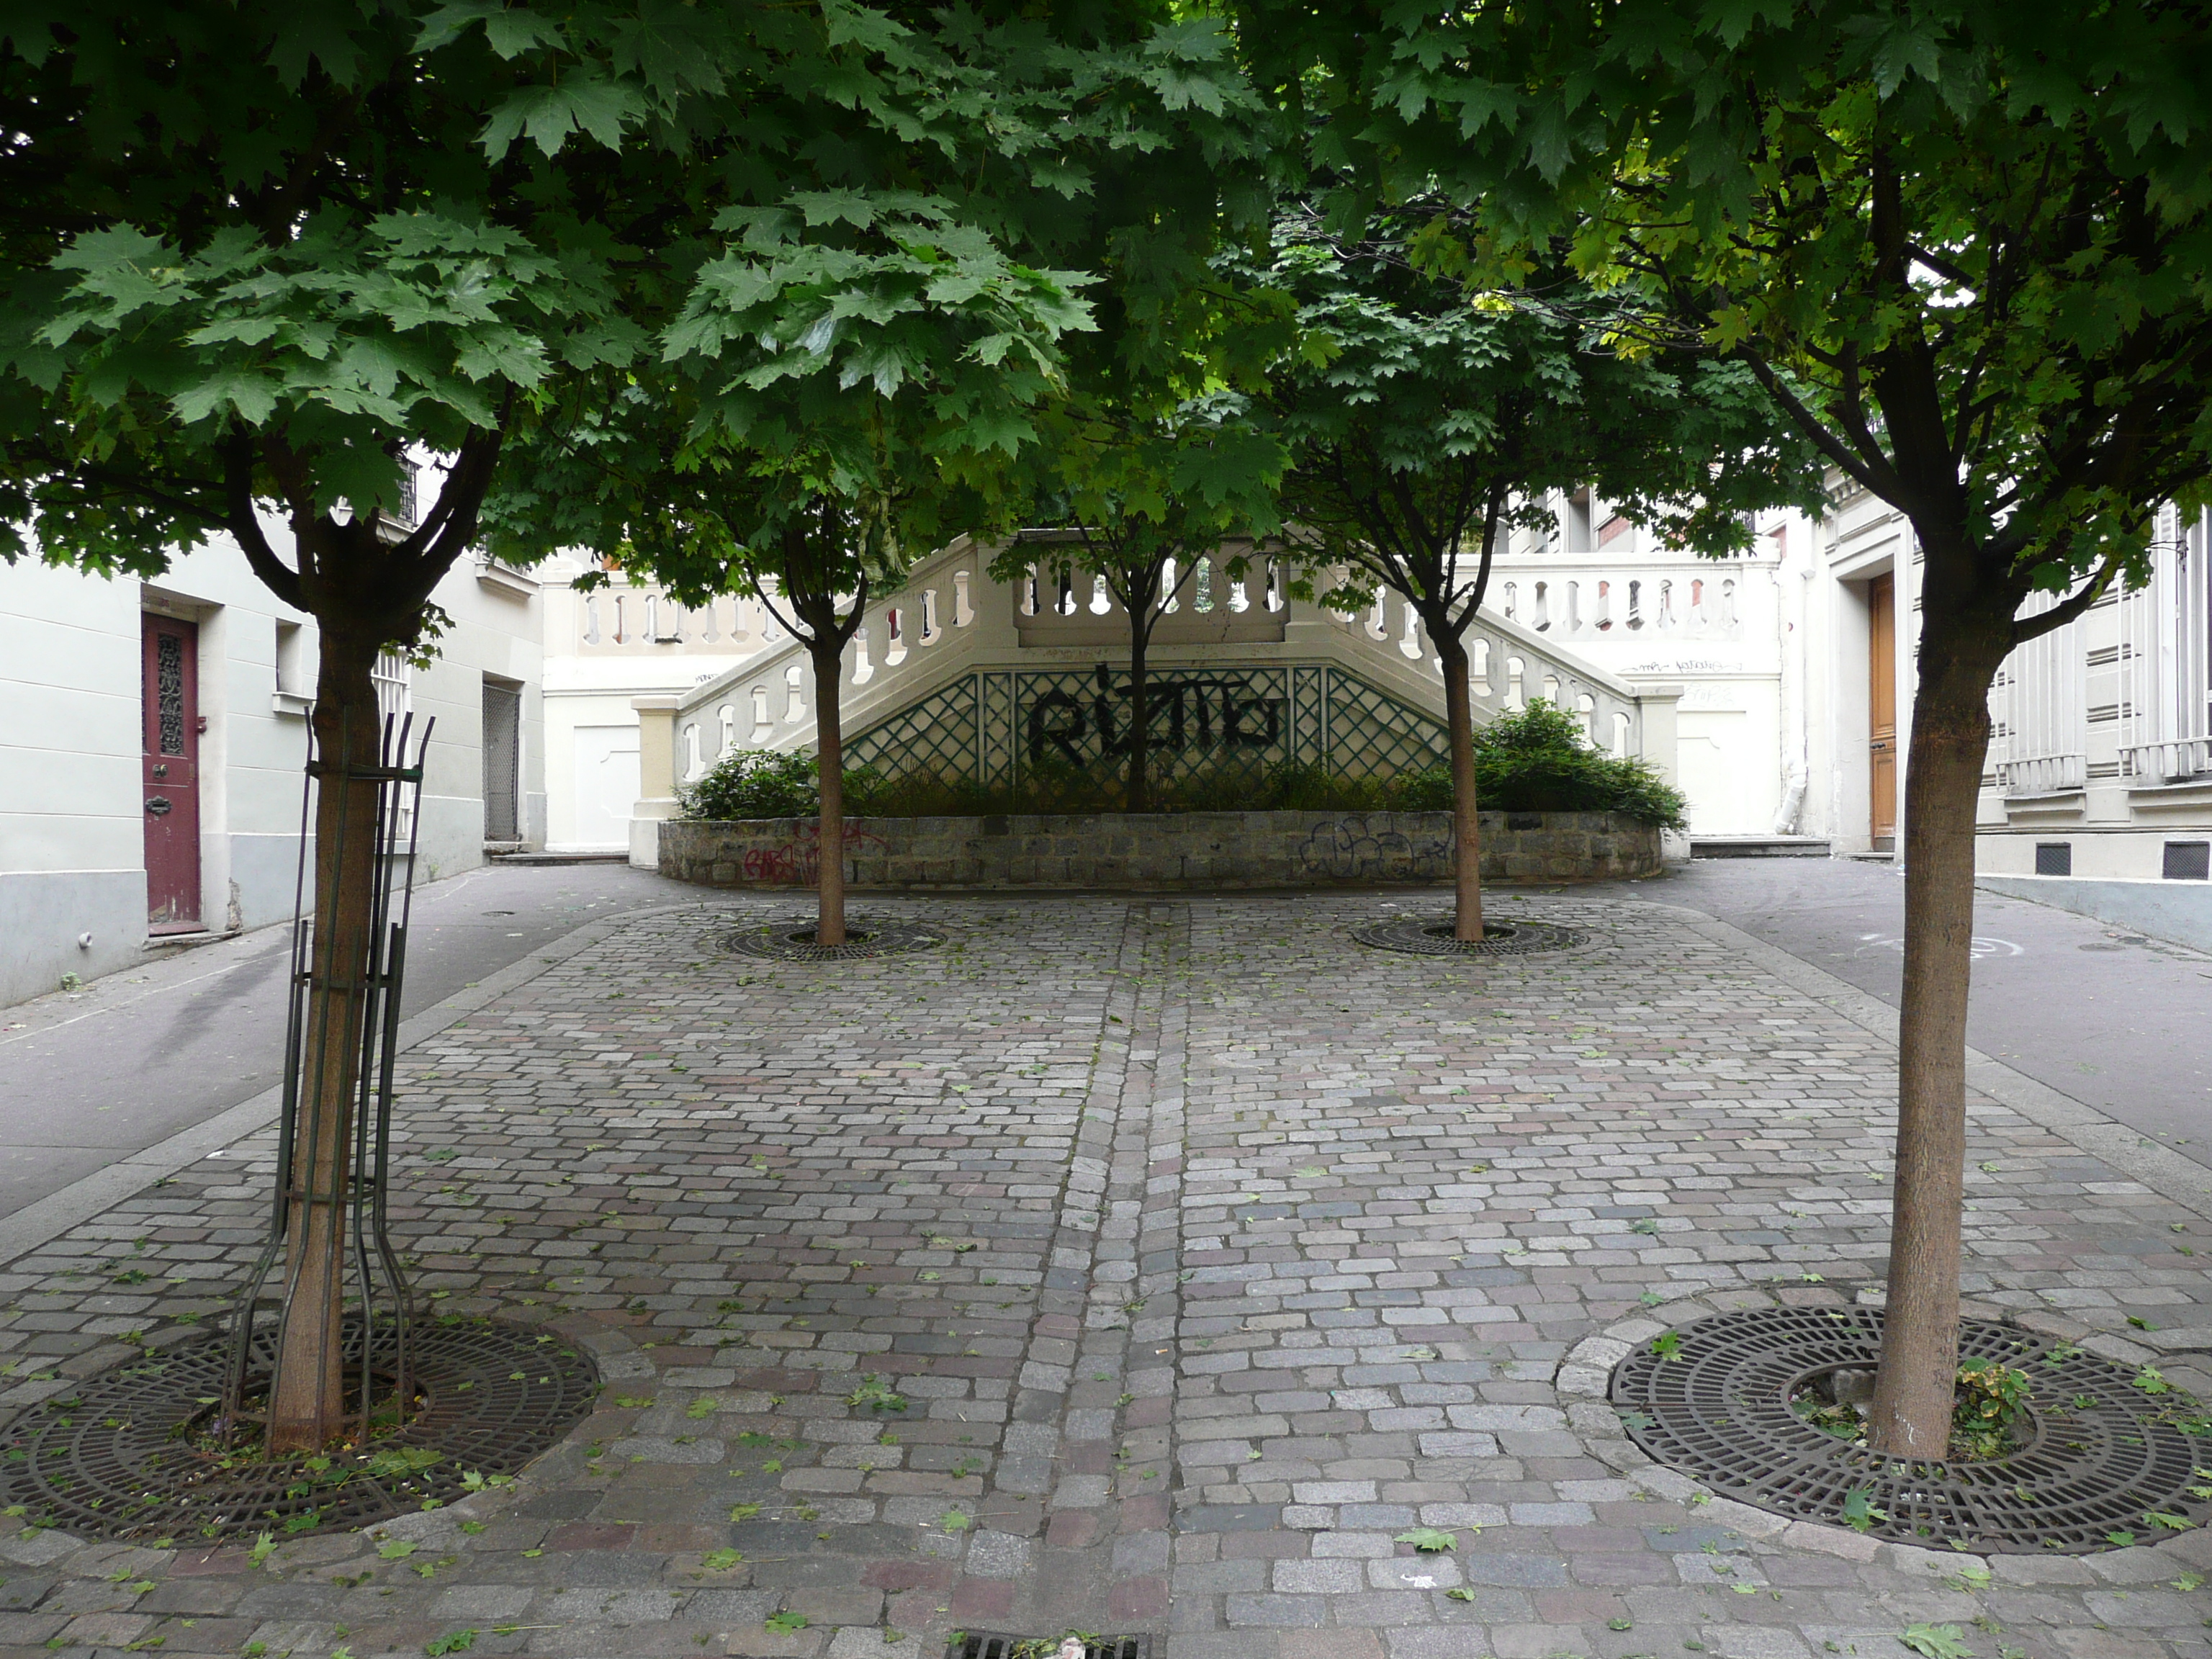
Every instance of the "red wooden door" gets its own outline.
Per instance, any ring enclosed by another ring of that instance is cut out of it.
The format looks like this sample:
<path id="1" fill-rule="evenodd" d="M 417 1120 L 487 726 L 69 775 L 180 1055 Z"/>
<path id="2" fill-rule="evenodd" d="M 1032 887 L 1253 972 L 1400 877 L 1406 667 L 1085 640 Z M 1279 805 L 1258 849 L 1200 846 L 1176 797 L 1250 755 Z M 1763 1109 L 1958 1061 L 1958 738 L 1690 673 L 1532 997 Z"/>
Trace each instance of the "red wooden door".
<path id="1" fill-rule="evenodd" d="M 143 797 L 149 933 L 198 932 L 202 921 L 199 830 L 198 763 L 200 726 L 197 699 L 197 624 L 147 613 L 143 625 Z"/>

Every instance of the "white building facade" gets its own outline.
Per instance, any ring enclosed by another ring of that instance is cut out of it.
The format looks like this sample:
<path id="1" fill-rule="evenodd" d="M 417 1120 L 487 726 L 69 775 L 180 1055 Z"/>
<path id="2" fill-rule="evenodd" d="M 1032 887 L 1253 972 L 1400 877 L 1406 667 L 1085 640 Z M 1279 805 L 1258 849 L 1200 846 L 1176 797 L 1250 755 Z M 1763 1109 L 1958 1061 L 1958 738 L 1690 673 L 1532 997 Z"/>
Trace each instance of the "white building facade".
<path id="1" fill-rule="evenodd" d="M 141 962 L 148 949 L 262 927 L 292 915 L 301 840 L 303 769 L 318 653 L 314 619 L 279 603 L 252 575 L 237 547 L 221 538 L 177 559 L 158 580 L 105 579 L 27 562 L 0 566 L 0 1004 L 53 990 L 70 974 L 86 979 Z M 453 620 L 427 669 L 387 657 L 378 666 L 379 698 L 387 710 L 434 722 L 420 807 L 419 878 L 427 880 L 481 863 L 488 848 L 542 845 L 546 815 L 543 701 L 543 600 L 536 580 L 471 558 L 452 570 L 432 597 Z M 281 526 L 270 526 L 272 545 L 287 550 Z"/>
<path id="2" fill-rule="evenodd" d="M 1705 559 L 1638 528 L 1587 489 L 1553 498 L 1553 525 L 1547 532 L 1519 532 L 1495 561 L 1485 608 L 1635 688 L 1678 687 L 1675 778 L 1688 799 L 1692 836 L 1703 839 L 1771 837 L 1802 767 L 1805 645 L 1801 571 L 1809 563 L 1809 539 L 1803 521 L 1780 515 L 1763 526 L 1753 553 L 1724 560 Z"/>
<path id="3" fill-rule="evenodd" d="M 543 585 L 548 850 L 564 853 L 628 852 L 640 789 L 640 702 L 659 708 L 787 638 L 757 600 L 749 597 L 719 597 L 705 607 L 684 608 L 655 584 L 634 582 L 621 570 L 605 572 L 604 586 L 581 592 L 573 584 L 596 566 L 564 552 L 544 560 L 532 573 Z"/>
<path id="4" fill-rule="evenodd" d="M 2187 521 L 2170 507 L 2159 515 L 2148 583 L 2111 593 L 2072 622 L 2014 653 L 1991 696 L 1995 738 L 1981 800 L 1979 866 L 1986 884 L 2212 950 L 2212 521 L 2202 514 Z M 2052 601 L 2038 596 L 2030 610 L 2045 609 Z"/>

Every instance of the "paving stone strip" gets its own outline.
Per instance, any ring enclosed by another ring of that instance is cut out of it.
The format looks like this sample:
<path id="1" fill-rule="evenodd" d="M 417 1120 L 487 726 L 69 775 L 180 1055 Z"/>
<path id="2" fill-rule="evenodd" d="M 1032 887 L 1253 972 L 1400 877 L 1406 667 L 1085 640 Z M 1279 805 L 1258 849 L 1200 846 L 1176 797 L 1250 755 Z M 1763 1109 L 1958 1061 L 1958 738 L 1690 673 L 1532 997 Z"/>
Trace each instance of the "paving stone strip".
<path id="1" fill-rule="evenodd" d="M 403 1060 L 394 1224 L 436 1310 L 535 1323 L 592 1352 L 608 1383 L 592 1419 L 514 1486 L 357 1533 L 246 1548 L 93 1543 L 0 1516 L 0 1659 L 13 1654 L 734 1654 L 938 1659 L 952 1629 L 1155 1631 L 1169 1659 L 1629 1659 L 1632 1656 L 2130 1659 L 2207 1653 L 2212 1552 L 2199 1534 L 2087 1558 L 1980 1557 L 1898 1546 L 1742 1509 L 1643 1460 L 1601 1395 L 1611 1363 L 1669 1325 L 1733 1307 L 1875 1297 L 1885 1249 L 1893 1051 L 1839 1000 L 1703 917 L 1606 893 L 1498 895 L 1498 909 L 1589 934 L 1577 951 L 1469 963 L 1365 951 L 1347 933 L 1407 896 L 866 899 L 874 915 L 944 924 L 940 950 L 881 960 L 804 965 L 731 957 L 720 935 L 800 907 L 764 899 L 626 920 L 425 1040 Z M 1972 1310 L 2057 1333 L 2212 1394 L 2211 1223 L 2144 1182 L 2106 1127 L 1982 1096 L 1972 1108 L 1967 1253 Z M 256 1247 L 274 1155 L 267 1130 L 240 1139 L 43 1242 L 0 1270 L 0 1410 L 38 1403 L 116 1361 L 204 1333 Z M 1395 1536 L 1419 1525 L 1455 1534 L 1454 1550 L 1418 1553 Z"/>

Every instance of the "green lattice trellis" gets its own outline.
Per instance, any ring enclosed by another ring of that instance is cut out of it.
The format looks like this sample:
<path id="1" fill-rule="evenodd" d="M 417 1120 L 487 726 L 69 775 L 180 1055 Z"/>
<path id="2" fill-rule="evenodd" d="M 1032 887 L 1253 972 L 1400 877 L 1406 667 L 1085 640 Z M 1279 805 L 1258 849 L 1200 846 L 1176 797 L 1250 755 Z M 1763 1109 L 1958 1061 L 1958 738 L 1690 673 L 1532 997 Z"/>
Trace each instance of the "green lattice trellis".
<path id="1" fill-rule="evenodd" d="M 1159 782 L 1171 784 L 1200 772 L 1247 769 L 1256 777 L 1282 762 L 1297 762 L 1347 776 L 1385 778 L 1439 763 L 1448 753 L 1442 723 L 1330 664 L 1158 670 L 1150 678 L 1152 768 Z M 927 775 L 996 785 L 1016 784 L 1037 772 L 1076 770 L 1103 777 L 1117 773 L 1127 726 L 1127 672 L 1100 665 L 1087 670 L 978 671 L 875 724 L 847 741 L 848 764 L 872 767 L 888 778 Z"/>

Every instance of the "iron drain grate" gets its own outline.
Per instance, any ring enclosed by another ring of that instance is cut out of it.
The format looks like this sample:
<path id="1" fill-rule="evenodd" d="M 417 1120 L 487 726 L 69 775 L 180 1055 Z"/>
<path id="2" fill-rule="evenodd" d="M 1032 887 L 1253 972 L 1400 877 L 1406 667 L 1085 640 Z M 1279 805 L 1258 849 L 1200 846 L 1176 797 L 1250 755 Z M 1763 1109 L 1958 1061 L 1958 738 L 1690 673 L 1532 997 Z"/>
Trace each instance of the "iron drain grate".
<path id="1" fill-rule="evenodd" d="M 1899 1460 L 1826 1434 L 1790 1410 L 1790 1392 L 1821 1372 L 1874 1368 L 1879 1359 L 1883 1315 L 1873 1309 L 1768 1308 L 1716 1316 L 1679 1328 L 1676 1352 L 1664 1358 L 1643 1344 L 1614 1368 L 1609 1395 L 1634 1441 L 1656 1462 L 1694 1476 L 1722 1494 L 1771 1512 L 1840 1526 L 1853 1493 L 1866 1494 L 1870 1534 L 1924 1547 L 1953 1543 L 1976 1552 L 2084 1553 L 2166 1537 L 2212 1518 L 2212 1504 L 2193 1496 L 2198 1463 L 2212 1467 L 2212 1429 L 2185 1395 L 2146 1393 L 2129 1370 L 2067 1343 L 1991 1321 L 1962 1321 L 1960 1358 L 1991 1359 L 2029 1374 L 2031 1424 L 2024 1446 L 2007 1457 L 1976 1462 Z"/>
<path id="2" fill-rule="evenodd" d="M 94 1537 L 216 1541 L 269 1532 L 279 1539 L 319 1529 L 362 1527 L 422 1508 L 425 1499 L 450 1502 L 472 1489 L 468 1477 L 512 1477 L 590 1413 L 599 1384 L 592 1361 L 561 1339 L 490 1322 L 425 1322 L 411 1332 L 409 1365 L 425 1406 L 407 1428 L 374 1442 L 376 1453 L 416 1451 L 428 1462 L 392 1458 L 380 1472 L 339 1455 L 311 1469 L 307 1456 L 223 1458 L 192 1449 L 179 1431 L 207 1414 L 223 1390 L 228 1343 L 218 1336 L 100 1375 L 17 1416 L 0 1439 L 0 1503 L 23 1506 L 31 1522 Z M 348 1351 L 357 1357 L 360 1327 L 349 1321 Z"/>
<path id="3" fill-rule="evenodd" d="M 816 924 L 812 919 L 789 918 L 740 929 L 723 939 L 725 948 L 739 955 L 797 962 L 817 962 L 866 958 L 929 950 L 945 942 L 941 931 L 905 924 L 858 919 L 848 920 L 847 943 L 825 947 L 812 942 Z"/>
<path id="4" fill-rule="evenodd" d="M 1588 942 L 1586 935 L 1552 924 L 1515 919 L 1486 922 L 1482 941 L 1463 943 L 1453 939 L 1454 923 L 1450 915 L 1424 917 L 1407 915 L 1355 927 L 1351 934 L 1358 942 L 1376 948 L 1411 954 L 1455 957 L 1514 957 L 1566 949 Z"/>
<path id="5" fill-rule="evenodd" d="M 994 1632 L 960 1632 L 951 1636 L 945 1659 L 1056 1659 L 1072 1637 L 1083 1640 L 1085 1659 L 1152 1659 L 1152 1638 L 1147 1635 L 1098 1636 L 1085 1632 L 1070 1632 L 1059 1637 L 1024 1637 Z"/>

